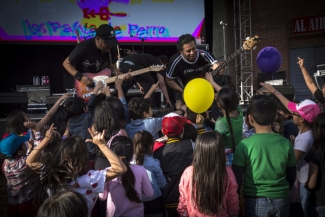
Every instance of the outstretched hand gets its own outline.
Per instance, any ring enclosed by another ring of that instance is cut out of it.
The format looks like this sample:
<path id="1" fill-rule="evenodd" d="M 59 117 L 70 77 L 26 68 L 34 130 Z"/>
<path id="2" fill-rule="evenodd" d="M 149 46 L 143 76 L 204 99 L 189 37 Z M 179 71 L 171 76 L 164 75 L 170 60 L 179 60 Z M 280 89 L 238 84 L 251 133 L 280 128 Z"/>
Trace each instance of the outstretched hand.
<path id="1" fill-rule="evenodd" d="M 97 131 L 93 132 L 90 128 L 88 128 L 88 132 L 89 132 L 92 138 L 93 139 L 86 139 L 86 142 L 90 142 L 97 145 L 104 144 L 106 144 L 104 136 L 105 135 L 105 131 L 104 129 L 102 133 L 101 133 Z"/>
<path id="2" fill-rule="evenodd" d="M 298 62 L 297 62 L 300 67 L 300 68 L 304 68 L 304 59 L 303 59 L 299 57 L 298 58 Z"/>
<path id="3" fill-rule="evenodd" d="M 39 129 L 37 129 L 37 125 L 36 122 L 32 121 L 25 121 L 23 124 L 26 128 L 31 129 L 37 131 L 41 130 Z"/>
<path id="4" fill-rule="evenodd" d="M 274 93 L 275 88 L 271 85 L 266 83 L 260 82 L 260 85 L 266 89 L 262 91 L 264 91 L 270 93 Z"/>
<path id="5" fill-rule="evenodd" d="M 158 82 L 152 85 L 151 88 L 151 89 L 156 90 L 160 89 L 159 88 L 159 80 Z"/>
<path id="6" fill-rule="evenodd" d="M 51 124 L 51 125 L 47 131 L 46 132 L 44 139 L 52 140 L 53 137 L 60 137 L 60 133 L 55 130 L 57 128 L 53 126 L 55 125 L 53 124 Z"/>
<path id="7" fill-rule="evenodd" d="M 182 100 L 178 99 L 177 101 L 176 99 L 175 106 L 176 110 L 182 107 L 183 103 Z"/>
<path id="8" fill-rule="evenodd" d="M 208 82 L 210 83 L 214 82 L 213 77 L 211 73 L 212 72 L 207 72 L 205 75 L 206 80 L 210 81 Z"/>
<path id="9" fill-rule="evenodd" d="M 166 100 L 166 105 L 171 108 L 173 108 L 172 104 L 170 100 Z"/>

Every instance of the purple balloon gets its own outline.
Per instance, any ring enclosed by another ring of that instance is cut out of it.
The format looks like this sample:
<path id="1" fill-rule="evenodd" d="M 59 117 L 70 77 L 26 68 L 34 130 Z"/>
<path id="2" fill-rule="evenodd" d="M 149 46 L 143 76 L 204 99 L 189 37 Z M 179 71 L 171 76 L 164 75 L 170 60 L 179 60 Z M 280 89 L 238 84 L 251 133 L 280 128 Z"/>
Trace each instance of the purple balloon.
<path id="1" fill-rule="evenodd" d="M 282 57 L 281 53 L 275 48 L 270 46 L 264 48 L 258 53 L 257 58 L 257 65 L 260 70 L 261 71 L 266 74 L 273 74 L 277 72 L 280 68 L 282 64 Z"/>

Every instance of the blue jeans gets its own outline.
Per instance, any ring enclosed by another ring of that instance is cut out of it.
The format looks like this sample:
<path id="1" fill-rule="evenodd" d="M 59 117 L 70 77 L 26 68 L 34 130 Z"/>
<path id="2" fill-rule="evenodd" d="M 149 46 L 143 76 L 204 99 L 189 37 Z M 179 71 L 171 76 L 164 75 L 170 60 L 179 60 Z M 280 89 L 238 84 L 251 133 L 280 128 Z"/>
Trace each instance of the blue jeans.
<path id="1" fill-rule="evenodd" d="M 265 198 L 246 197 L 245 200 L 245 206 L 246 216 L 249 217 L 272 217 L 270 216 L 279 217 L 288 217 L 290 213 L 290 198 L 279 199 Z"/>
<path id="2" fill-rule="evenodd" d="M 325 206 L 318 206 L 309 202 L 307 205 L 307 209 L 306 213 L 307 215 L 305 216 L 312 217 L 325 217 Z"/>
<path id="3" fill-rule="evenodd" d="M 305 214 L 306 212 L 306 208 L 308 204 L 308 200 L 307 200 L 309 196 L 309 191 L 307 191 L 307 189 L 305 187 L 305 183 L 300 183 L 300 192 L 301 204 Z"/>

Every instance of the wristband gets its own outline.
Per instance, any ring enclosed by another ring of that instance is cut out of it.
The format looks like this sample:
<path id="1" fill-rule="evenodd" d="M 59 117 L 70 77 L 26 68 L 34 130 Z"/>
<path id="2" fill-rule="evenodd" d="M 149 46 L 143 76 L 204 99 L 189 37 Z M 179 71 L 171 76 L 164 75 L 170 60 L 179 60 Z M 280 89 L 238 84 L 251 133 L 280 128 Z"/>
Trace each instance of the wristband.
<path id="1" fill-rule="evenodd" d="M 79 71 L 74 75 L 74 78 L 78 80 L 78 81 L 82 81 L 81 80 L 83 76 Z"/>
<path id="2" fill-rule="evenodd" d="M 177 111 L 181 111 L 182 112 L 181 115 L 182 117 L 185 113 L 184 109 L 180 108 L 178 109 L 177 110 Z"/>
<path id="3" fill-rule="evenodd" d="M 279 95 L 280 94 L 275 88 L 273 94 L 275 95 Z"/>

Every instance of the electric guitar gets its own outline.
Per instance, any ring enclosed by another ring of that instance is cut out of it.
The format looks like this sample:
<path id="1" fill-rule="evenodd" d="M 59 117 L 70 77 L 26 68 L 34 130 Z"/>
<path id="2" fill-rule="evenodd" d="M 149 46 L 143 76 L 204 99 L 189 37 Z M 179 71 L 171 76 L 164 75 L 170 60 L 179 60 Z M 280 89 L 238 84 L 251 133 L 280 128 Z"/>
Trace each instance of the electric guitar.
<path id="1" fill-rule="evenodd" d="M 97 73 L 83 73 L 83 75 L 93 80 L 93 84 L 92 86 L 88 86 L 84 84 L 77 80 L 75 80 L 75 87 L 77 96 L 82 98 L 87 103 L 89 99 L 96 84 L 100 81 L 101 81 L 105 84 L 115 83 L 116 76 L 110 78 L 111 74 L 111 73 L 110 69 L 105 69 Z M 152 66 L 142 69 L 130 72 L 131 76 L 134 76 L 142 74 L 148 72 L 154 72 L 161 71 L 165 67 L 161 65 L 157 65 L 159 66 Z M 122 79 L 128 74 L 117 75 L 121 79 Z"/>
<path id="2" fill-rule="evenodd" d="M 233 59 L 241 53 L 246 50 L 250 50 L 255 48 L 254 46 L 257 42 L 261 41 L 260 40 L 259 36 L 256 36 L 249 38 L 245 41 L 244 40 L 243 46 L 230 56 L 223 62 L 220 62 L 220 65 L 214 70 L 210 71 L 213 77 L 214 76 L 221 73 L 221 71 L 226 68 Z M 203 67 L 202 72 L 205 72 L 209 70 L 207 69 L 211 67 L 210 64 L 208 65 Z"/>

